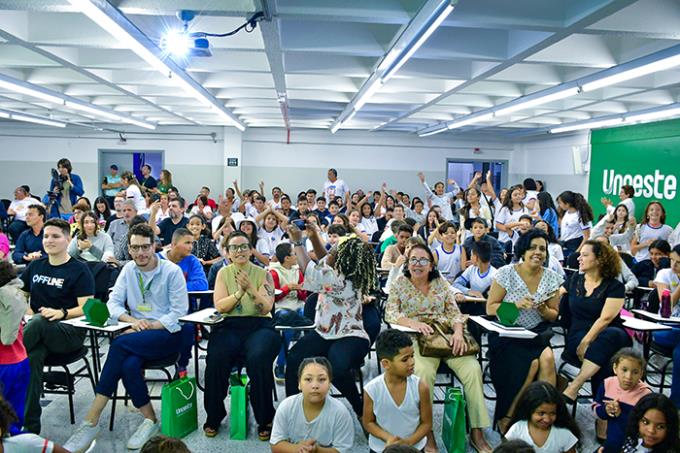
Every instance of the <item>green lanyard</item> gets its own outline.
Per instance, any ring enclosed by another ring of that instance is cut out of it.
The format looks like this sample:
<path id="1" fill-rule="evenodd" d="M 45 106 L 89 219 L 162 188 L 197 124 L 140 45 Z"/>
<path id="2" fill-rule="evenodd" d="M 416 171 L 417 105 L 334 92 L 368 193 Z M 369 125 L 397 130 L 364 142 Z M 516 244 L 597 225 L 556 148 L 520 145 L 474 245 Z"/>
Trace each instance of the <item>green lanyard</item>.
<path id="1" fill-rule="evenodd" d="M 142 275 L 140 272 L 136 272 L 138 279 L 138 283 L 142 298 L 142 306 L 137 306 L 137 310 L 141 312 L 150 312 L 152 308 L 151 306 L 147 304 L 146 297 L 147 292 L 149 291 L 153 280 L 153 276 L 149 281 L 145 288 Z"/>

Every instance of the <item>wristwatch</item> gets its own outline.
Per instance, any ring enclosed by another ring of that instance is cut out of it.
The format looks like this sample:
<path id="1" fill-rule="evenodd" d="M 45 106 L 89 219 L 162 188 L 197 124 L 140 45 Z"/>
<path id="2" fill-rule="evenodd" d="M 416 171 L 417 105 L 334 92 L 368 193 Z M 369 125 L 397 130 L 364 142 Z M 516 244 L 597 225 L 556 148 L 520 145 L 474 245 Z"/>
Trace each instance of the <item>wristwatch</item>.
<path id="1" fill-rule="evenodd" d="M 292 246 L 303 246 L 304 244 L 304 239 L 300 238 L 302 239 L 296 240 L 290 242 L 294 245 Z"/>
<path id="2" fill-rule="evenodd" d="M 68 319 L 67 318 L 68 314 L 68 310 L 64 308 L 61 308 L 62 314 L 63 312 L 63 316 L 62 320 Z"/>

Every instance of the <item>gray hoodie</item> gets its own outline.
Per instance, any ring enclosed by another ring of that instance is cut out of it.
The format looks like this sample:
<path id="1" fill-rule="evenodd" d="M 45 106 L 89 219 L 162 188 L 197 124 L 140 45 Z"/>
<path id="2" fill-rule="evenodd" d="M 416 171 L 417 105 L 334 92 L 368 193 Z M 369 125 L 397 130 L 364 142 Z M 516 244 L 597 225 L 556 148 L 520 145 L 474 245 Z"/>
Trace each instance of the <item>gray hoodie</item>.
<path id="1" fill-rule="evenodd" d="M 22 291 L 23 285 L 23 281 L 18 278 L 16 278 L 0 288 L 0 342 L 4 345 L 9 346 L 15 342 L 18 334 L 19 326 L 28 307 L 26 293 Z"/>

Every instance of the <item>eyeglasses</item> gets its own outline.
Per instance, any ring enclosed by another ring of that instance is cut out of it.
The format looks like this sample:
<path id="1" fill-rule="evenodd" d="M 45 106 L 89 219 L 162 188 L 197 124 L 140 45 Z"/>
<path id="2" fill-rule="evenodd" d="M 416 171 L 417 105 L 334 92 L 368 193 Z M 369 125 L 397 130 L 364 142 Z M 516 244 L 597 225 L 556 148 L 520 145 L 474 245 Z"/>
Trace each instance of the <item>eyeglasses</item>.
<path id="1" fill-rule="evenodd" d="M 410 265 L 419 266 L 424 266 L 429 265 L 431 261 L 427 258 L 411 258 L 409 259 L 409 263 Z"/>
<path id="2" fill-rule="evenodd" d="M 154 244 L 143 244 L 141 245 L 129 245 L 129 248 L 131 252 L 150 251 L 153 245 Z"/>
<path id="3" fill-rule="evenodd" d="M 251 248 L 249 244 L 240 244 L 236 245 L 230 245 L 228 246 L 228 250 L 235 253 L 248 251 Z"/>

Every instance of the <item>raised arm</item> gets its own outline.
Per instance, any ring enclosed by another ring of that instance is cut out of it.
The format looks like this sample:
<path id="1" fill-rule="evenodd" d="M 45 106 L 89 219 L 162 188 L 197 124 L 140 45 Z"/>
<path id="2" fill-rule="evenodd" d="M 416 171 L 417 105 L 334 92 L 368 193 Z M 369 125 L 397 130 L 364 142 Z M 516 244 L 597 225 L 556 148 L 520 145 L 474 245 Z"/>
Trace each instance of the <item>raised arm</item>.
<path id="1" fill-rule="evenodd" d="M 497 197 L 492 181 L 491 175 L 491 171 L 489 170 L 486 175 L 486 180 L 487 186 L 490 192 L 490 200 L 492 201 L 496 199 Z"/>
<path id="2" fill-rule="evenodd" d="M 150 214 L 148 222 L 149 226 L 151 227 L 156 235 L 159 235 L 161 231 L 156 222 L 157 215 L 160 208 L 160 201 L 155 201 L 152 205 L 151 207 Z"/>
<path id="3" fill-rule="evenodd" d="M 302 234 L 301 230 L 294 224 L 289 224 L 287 230 L 288 234 L 293 245 L 297 260 L 300 270 L 304 273 L 307 266 L 311 259 L 308 254 L 304 245 Z"/>
<path id="4" fill-rule="evenodd" d="M 481 178 L 481 172 L 475 172 L 467 187 L 468 189 L 472 187 L 476 187 L 477 184 Z"/>
<path id="5" fill-rule="evenodd" d="M 264 219 L 269 213 L 273 213 L 273 210 L 270 205 L 269 207 L 265 208 L 265 209 L 262 213 L 258 214 L 255 218 L 255 222 L 259 225 L 260 223 L 264 221 Z"/>

